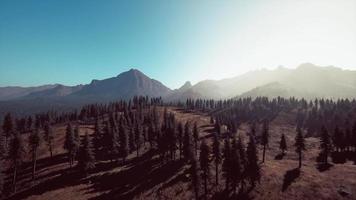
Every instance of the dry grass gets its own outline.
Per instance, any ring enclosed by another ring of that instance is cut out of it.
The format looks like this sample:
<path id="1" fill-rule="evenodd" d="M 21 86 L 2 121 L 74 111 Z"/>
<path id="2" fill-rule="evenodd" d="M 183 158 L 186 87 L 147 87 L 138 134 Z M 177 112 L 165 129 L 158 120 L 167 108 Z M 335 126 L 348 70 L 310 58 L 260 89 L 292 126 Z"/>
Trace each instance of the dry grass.
<path id="1" fill-rule="evenodd" d="M 159 164 L 157 156 L 150 157 L 148 153 L 141 159 L 135 159 L 135 152 L 129 156 L 129 162 L 125 165 L 113 164 L 102 162 L 97 166 L 103 166 L 87 178 L 71 176 L 65 159 L 62 154 L 64 153 L 63 147 L 65 124 L 55 127 L 56 138 L 54 151 L 59 160 L 53 164 L 49 164 L 45 160 L 42 168 L 39 168 L 35 185 L 40 184 L 38 186 L 12 197 L 12 199 L 26 199 L 30 200 L 37 199 L 51 200 L 55 198 L 59 200 L 76 199 L 193 199 L 186 167 L 178 162 L 173 164 Z M 252 199 L 288 199 L 292 200 L 309 199 L 321 199 L 325 200 L 344 199 L 356 199 L 356 166 L 349 162 L 345 164 L 334 164 L 330 169 L 321 172 L 317 169 L 315 160 L 318 153 L 319 140 L 315 138 L 306 138 L 307 150 L 304 154 L 302 168 L 299 175 L 289 182 L 285 178 L 287 172 L 293 176 L 294 170 L 298 165 L 298 158 L 293 146 L 295 134 L 294 114 L 282 113 L 270 124 L 270 144 L 267 151 L 266 161 L 262 166 L 263 174 L 261 182 L 249 195 Z M 169 112 L 174 112 L 177 120 L 184 122 L 188 121 L 192 123 L 197 122 L 201 132 L 200 138 L 210 140 L 211 128 L 210 119 L 207 115 L 194 113 L 186 113 L 170 107 Z M 282 133 L 286 135 L 288 147 L 288 152 L 282 160 L 276 160 L 275 156 L 279 154 L 279 140 Z M 18 187 L 28 188 L 31 184 L 29 174 L 24 174 Z M 219 188 L 215 188 L 213 183 L 210 183 L 210 198 L 216 191 L 223 190 L 223 181 L 221 178 Z M 247 125 L 243 123 L 238 131 L 246 139 Z M 49 156 L 46 146 L 42 146 L 40 152 L 42 159 Z M 92 127 L 88 126 L 81 128 L 81 135 L 86 131 L 92 134 Z M 148 148 L 143 148 L 141 152 L 147 152 Z M 212 168 L 212 182 L 215 172 Z M 262 152 L 260 148 L 259 153 L 261 158 Z M 342 197 L 342 191 L 346 195 Z"/>

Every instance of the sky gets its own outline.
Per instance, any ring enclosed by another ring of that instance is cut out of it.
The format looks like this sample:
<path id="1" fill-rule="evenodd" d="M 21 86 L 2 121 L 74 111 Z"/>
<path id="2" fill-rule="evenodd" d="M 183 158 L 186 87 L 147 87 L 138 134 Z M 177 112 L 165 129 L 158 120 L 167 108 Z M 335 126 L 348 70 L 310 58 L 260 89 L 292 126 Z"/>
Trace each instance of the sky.
<path id="1" fill-rule="evenodd" d="M 356 70 L 356 0 L 198 0 L 67 0 L 0 0 L 0 86 L 31 86 L 54 83 L 72 85 L 89 83 L 93 79 L 103 79 L 115 76 L 124 71 L 135 68 L 140 70 L 150 77 L 158 80 L 172 89 L 180 87 L 186 80 L 194 83 L 207 79 L 219 79 L 236 76 L 252 70 L 265 68 L 273 69 L 279 66 L 294 68 L 302 63 L 309 62 L 324 66 L 334 66 Z"/>

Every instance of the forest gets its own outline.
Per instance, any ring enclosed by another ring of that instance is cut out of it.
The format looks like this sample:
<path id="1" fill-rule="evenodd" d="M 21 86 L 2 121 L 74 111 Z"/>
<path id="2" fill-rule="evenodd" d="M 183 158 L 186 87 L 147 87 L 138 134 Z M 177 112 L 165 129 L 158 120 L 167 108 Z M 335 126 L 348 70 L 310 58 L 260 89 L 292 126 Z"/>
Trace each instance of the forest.
<path id="1" fill-rule="evenodd" d="M 188 99 L 184 102 L 163 102 L 161 98 L 150 98 L 142 96 L 136 96 L 128 101 L 119 101 L 106 104 L 93 104 L 87 105 L 76 111 L 62 113 L 53 111 L 17 118 L 8 113 L 3 120 L 0 140 L 1 164 L 0 179 L 1 197 L 5 199 L 22 199 L 31 193 L 31 189 L 54 183 L 49 179 L 44 179 L 39 171 L 43 171 L 45 165 L 53 165 L 59 162 L 67 163 L 59 180 L 53 179 L 58 184 L 68 184 L 68 177 L 84 179 L 107 168 L 118 166 L 128 166 L 144 168 L 152 162 L 157 165 L 157 174 L 163 173 L 169 177 L 169 171 L 183 166 L 185 179 L 193 199 L 249 199 L 256 187 L 263 187 L 261 180 L 264 175 L 264 163 L 269 161 L 267 156 L 271 140 L 278 141 L 279 150 L 274 159 L 281 162 L 288 153 L 295 152 L 297 156 L 296 168 L 285 176 L 287 183 L 299 176 L 303 167 L 304 156 L 309 150 L 306 138 L 317 138 L 319 142 L 317 149 L 318 155 L 314 161 L 320 171 L 327 170 L 335 164 L 342 164 L 350 161 L 356 163 L 356 122 L 355 118 L 356 100 L 340 99 L 336 101 L 329 99 L 316 99 L 312 101 L 293 98 L 276 98 L 270 99 L 266 97 L 250 98 L 239 98 L 223 100 L 197 99 Z M 294 134 L 279 132 L 280 138 L 271 138 L 270 123 L 282 113 L 293 113 Z M 207 116 L 209 129 L 203 134 L 197 121 L 184 121 L 177 119 L 177 112 Z M 130 193 L 118 193 L 117 199 L 132 199 L 150 188 L 138 188 Z M 108 199 L 123 188 L 118 187 L 107 194 L 103 194 L 97 199 Z M 63 141 L 57 142 L 59 136 L 53 129 L 61 125 L 64 130 Z M 140 173 L 134 171 L 122 176 L 131 179 L 140 179 Z M 292 144 L 287 144 L 285 135 L 293 138 Z M 244 124 L 248 130 L 243 133 L 239 130 Z M 61 153 L 54 153 L 55 148 L 64 149 Z M 115 183 L 114 179 L 107 184 Z M 153 181 L 161 177 L 153 177 Z M 58 156 L 63 158 L 58 161 Z"/>

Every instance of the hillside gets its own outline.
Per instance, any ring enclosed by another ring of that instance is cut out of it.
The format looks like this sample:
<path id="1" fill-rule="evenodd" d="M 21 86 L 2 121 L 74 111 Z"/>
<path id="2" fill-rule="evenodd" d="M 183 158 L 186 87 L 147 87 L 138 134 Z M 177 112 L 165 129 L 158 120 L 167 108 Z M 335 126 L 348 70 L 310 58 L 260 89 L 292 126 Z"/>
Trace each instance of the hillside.
<path id="1" fill-rule="evenodd" d="M 135 153 L 129 155 L 127 163 L 123 165 L 119 163 L 112 163 L 104 161 L 98 163 L 95 171 L 86 178 L 73 174 L 73 170 L 69 169 L 64 156 L 63 144 L 65 132 L 65 124 L 55 126 L 56 139 L 55 144 L 55 161 L 51 162 L 47 158 L 46 147 L 42 145 L 39 166 L 38 179 L 33 189 L 27 189 L 9 199 L 24 199 L 28 200 L 39 199 L 50 199 L 55 198 L 59 200 L 74 199 L 174 199 L 193 199 L 192 190 L 187 172 L 188 167 L 179 160 L 168 162 L 162 164 L 158 156 L 149 151 L 148 144 L 140 152 L 145 152 L 140 158 L 136 158 Z M 318 170 L 315 160 L 318 153 L 319 140 L 315 138 L 306 138 L 307 150 L 303 159 L 303 167 L 299 175 L 290 177 L 286 174 L 295 173 L 298 159 L 293 146 L 295 134 L 295 113 L 280 113 L 270 124 L 271 141 L 267 151 L 266 161 L 262 166 L 262 179 L 260 183 L 249 195 L 249 199 L 261 200 L 266 199 L 276 200 L 289 199 L 293 200 L 310 199 L 352 199 L 356 199 L 356 166 L 351 163 L 341 164 L 335 164 L 327 170 Z M 211 144 L 211 131 L 213 127 L 208 116 L 202 113 L 193 113 L 174 108 L 169 108 L 169 112 L 174 113 L 178 121 L 184 122 L 188 121 L 192 123 L 197 122 L 200 130 L 200 139 L 207 139 Z M 281 160 L 274 158 L 280 153 L 278 141 L 282 132 L 286 135 L 288 150 L 285 157 Z M 237 131 L 245 139 L 249 128 L 245 123 Z M 86 131 L 93 132 L 93 126 L 81 125 L 80 130 L 81 136 Z M 30 175 L 24 174 L 20 185 L 28 187 Z M 209 187 L 211 188 L 210 195 L 212 195 L 217 191 L 223 190 L 223 184 L 218 188 L 214 188 L 212 182 Z M 219 199 L 219 196 L 208 196 L 213 199 Z M 258 154 L 261 160 L 261 146 Z"/>

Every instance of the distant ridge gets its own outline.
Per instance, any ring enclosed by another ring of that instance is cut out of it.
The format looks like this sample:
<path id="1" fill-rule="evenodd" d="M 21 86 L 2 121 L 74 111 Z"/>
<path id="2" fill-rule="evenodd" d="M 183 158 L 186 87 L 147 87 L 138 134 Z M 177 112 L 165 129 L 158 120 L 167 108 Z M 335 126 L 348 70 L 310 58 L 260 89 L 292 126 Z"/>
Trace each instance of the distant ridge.
<path id="1" fill-rule="evenodd" d="M 143 73 L 136 69 L 131 69 L 116 76 L 101 80 L 92 80 L 90 84 L 73 86 L 66 86 L 58 84 L 27 88 L 17 87 L 4 87 L 0 88 L 0 116 L 6 112 L 12 112 L 20 110 L 22 114 L 46 111 L 49 109 L 72 109 L 78 106 L 89 103 L 97 103 L 113 101 L 121 99 L 129 99 L 135 96 L 161 97 L 166 101 L 184 101 L 188 98 L 221 99 L 240 97 L 255 97 L 260 96 L 275 97 L 279 96 L 284 97 L 295 97 L 311 99 L 316 98 L 356 98 L 356 71 L 349 70 L 345 70 L 332 66 L 322 67 L 309 63 L 303 63 L 295 69 L 280 67 L 273 70 L 262 69 L 253 71 L 231 78 L 219 80 L 205 80 L 193 85 L 188 81 L 178 89 L 172 90 L 160 82 L 147 76 Z"/>

